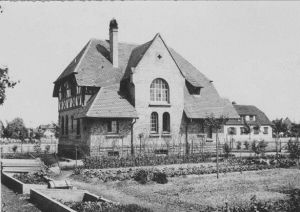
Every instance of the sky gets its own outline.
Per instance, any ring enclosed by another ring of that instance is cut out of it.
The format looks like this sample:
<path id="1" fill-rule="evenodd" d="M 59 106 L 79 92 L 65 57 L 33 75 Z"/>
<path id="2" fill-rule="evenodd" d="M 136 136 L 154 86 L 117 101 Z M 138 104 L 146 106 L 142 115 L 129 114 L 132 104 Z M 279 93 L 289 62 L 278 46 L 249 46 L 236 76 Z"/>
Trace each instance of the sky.
<path id="1" fill-rule="evenodd" d="M 109 22 L 113 17 L 117 19 L 119 26 L 119 41 L 142 44 L 150 40 L 159 32 L 168 46 L 173 48 L 182 55 L 204 74 L 213 81 L 220 95 L 239 104 L 254 105 L 263 110 L 270 119 L 289 117 L 293 121 L 300 122 L 300 2 L 294 1 L 285 2 L 281 1 L 241 1 L 219 1 L 183 2 L 176 1 L 172 2 L 31 2 L 0 2 L 3 11 L 0 15 L 0 65 L 9 67 L 10 78 L 21 81 L 15 88 L 7 91 L 7 100 L 0 108 L 0 121 L 9 121 L 16 117 L 22 117 L 27 127 L 35 127 L 39 125 L 58 121 L 57 99 L 52 97 L 53 83 L 70 62 L 91 38 L 108 39 Z"/>

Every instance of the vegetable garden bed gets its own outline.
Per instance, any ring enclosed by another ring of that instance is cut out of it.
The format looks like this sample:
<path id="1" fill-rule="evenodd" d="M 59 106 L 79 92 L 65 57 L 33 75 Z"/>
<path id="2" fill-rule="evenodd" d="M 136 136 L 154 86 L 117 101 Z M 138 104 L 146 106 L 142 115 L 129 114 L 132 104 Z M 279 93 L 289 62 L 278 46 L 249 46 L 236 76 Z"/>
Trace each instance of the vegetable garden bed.
<path id="1" fill-rule="evenodd" d="M 40 182 L 38 183 L 34 181 L 35 180 L 22 182 L 19 179 L 23 180 L 25 178 L 20 177 L 21 178 L 17 179 L 14 177 L 17 176 L 11 173 L 7 173 L 3 172 L 1 176 L 1 179 L 2 183 L 16 192 L 21 194 L 25 194 L 30 193 L 30 189 L 32 188 L 37 189 L 43 189 L 47 188 L 47 184 L 45 181 L 44 183 Z M 26 178 L 29 178 L 28 175 Z"/>
<path id="2" fill-rule="evenodd" d="M 30 198 L 42 211 L 57 212 L 100 212 L 104 211 L 109 212 L 116 212 L 118 211 L 129 212 L 133 211 L 138 212 L 151 212 L 151 209 L 144 208 L 134 204 L 125 205 L 121 205 L 117 203 L 112 202 L 108 200 L 98 196 L 90 193 L 85 190 L 63 190 L 59 189 L 55 190 L 40 190 L 32 189 L 30 193 Z"/>

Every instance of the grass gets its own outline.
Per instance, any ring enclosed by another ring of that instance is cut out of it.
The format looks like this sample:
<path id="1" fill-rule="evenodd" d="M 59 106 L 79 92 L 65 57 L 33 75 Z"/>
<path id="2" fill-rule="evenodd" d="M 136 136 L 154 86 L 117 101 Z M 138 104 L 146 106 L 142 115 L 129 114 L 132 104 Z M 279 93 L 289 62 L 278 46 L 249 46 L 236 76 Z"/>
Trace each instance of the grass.
<path id="1" fill-rule="evenodd" d="M 200 175 L 202 176 L 191 175 L 184 177 L 179 177 L 169 178 L 168 184 L 158 184 L 154 182 L 142 185 L 132 180 L 117 182 L 99 183 L 96 179 L 84 182 L 77 178 L 71 179 L 74 185 L 110 199 L 125 204 L 138 203 L 142 206 L 151 208 L 155 211 L 198 211 L 203 210 L 209 206 L 211 207 L 224 206 L 226 201 L 231 206 L 236 205 L 247 204 L 255 194 L 257 199 L 263 201 L 274 201 L 287 198 L 286 190 L 300 188 L 300 169 L 270 169 L 272 170 L 253 171 L 238 173 L 233 173 L 221 174 L 219 179 L 216 179 L 216 175 Z"/>

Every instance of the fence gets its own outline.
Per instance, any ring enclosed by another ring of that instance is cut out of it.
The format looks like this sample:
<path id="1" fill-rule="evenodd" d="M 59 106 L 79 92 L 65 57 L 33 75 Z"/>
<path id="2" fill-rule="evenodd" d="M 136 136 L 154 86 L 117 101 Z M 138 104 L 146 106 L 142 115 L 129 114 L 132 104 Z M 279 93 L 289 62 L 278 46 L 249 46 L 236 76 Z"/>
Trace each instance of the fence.
<path id="1" fill-rule="evenodd" d="M 37 144 L 32 144 L 14 143 L 11 143 L 7 144 L 2 144 L 1 147 L 1 153 L 26 153 L 35 152 L 35 145 Z M 42 143 L 41 142 L 40 147 L 42 151 L 46 151 L 48 147 L 48 153 L 56 153 L 57 151 L 58 146 L 57 142 L 55 143 Z M 15 152 L 14 150 L 15 148 Z"/>

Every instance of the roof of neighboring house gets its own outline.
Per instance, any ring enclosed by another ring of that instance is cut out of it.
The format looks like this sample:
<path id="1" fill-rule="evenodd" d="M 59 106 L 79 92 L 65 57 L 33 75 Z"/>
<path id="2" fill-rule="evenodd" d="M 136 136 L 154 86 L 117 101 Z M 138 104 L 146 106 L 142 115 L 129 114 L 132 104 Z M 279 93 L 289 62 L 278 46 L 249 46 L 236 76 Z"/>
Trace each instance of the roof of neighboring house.
<path id="1" fill-rule="evenodd" d="M 100 88 L 100 91 L 96 94 L 88 101 L 86 105 L 75 117 L 76 118 L 88 117 L 93 118 L 138 118 L 137 112 L 133 106 L 124 98 L 118 93 L 119 85 L 111 85 L 113 86 L 104 87 Z"/>
<path id="2" fill-rule="evenodd" d="M 253 115 L 256 117 L 255 121 L 251 121 L 247 122 L 248 124 L 253 125 L 259 124 L 260 125 L 270 125 L 272 124 L 264 112 L 263 112 L 255 106 L 251 105 L 233 105 L 235 109 L 240 116 Z M 242 120 L 230 120 L 225 124 L 230 125 L 243 125 L 243 124 Z"/>

